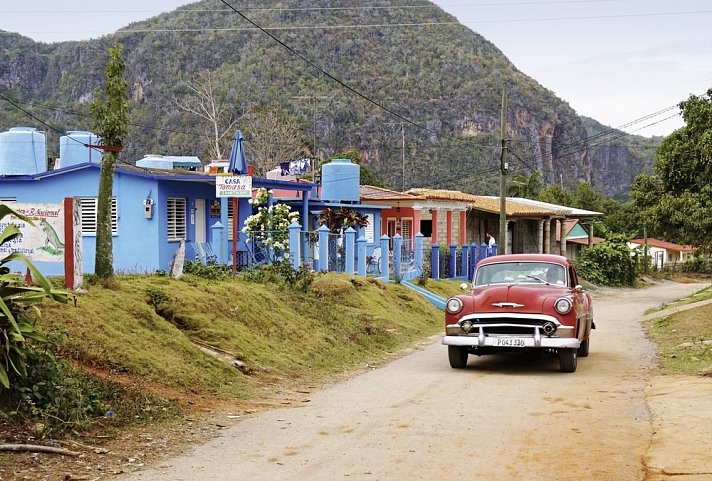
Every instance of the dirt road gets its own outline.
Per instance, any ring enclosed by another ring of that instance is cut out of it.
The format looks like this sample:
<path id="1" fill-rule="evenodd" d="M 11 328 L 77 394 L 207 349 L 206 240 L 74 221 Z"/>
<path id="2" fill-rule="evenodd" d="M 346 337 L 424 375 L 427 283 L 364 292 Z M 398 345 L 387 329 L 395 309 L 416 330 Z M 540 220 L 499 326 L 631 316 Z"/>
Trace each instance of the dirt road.
<path id="1" fill-rule="evenodd" d="M 645 399 L 653 348 L 644 337 L 639 321 L 645 309 L 694 293 L 701 286 L 669 283 L 645 289 L 594 292 L 597 330 L 593 333 L 590 358 L 580 359 L 577 373 L 560 373 L 556 358 L 513 356 L 471 357 L 466 370 L 451 370 L 448 364 L 446 350 L 437 340 L 413 354 L 306 397 L 299 408 L 276 409 L 248 417 L 225 429 L 220 437 L 177 458 L 165 460 L 144 471 L 120 476 L 118 480 L 281 480 L 431 480 L 555 480 L 638 481 L 646 476 L 645 460 L 656 429 Z"/>

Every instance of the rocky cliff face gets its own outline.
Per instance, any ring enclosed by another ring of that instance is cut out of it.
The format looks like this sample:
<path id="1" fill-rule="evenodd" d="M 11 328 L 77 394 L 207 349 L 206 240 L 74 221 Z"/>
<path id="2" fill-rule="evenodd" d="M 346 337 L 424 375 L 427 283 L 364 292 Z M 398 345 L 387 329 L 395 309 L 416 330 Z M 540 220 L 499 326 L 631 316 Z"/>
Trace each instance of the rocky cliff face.
<path id="1" fill-rule="evenodd" d="M 375 106 L 332 81 L 262 35 L 241 31 L 173 33 L 118 34 L 91 41 L 44 45 L 17 35 L 0 35 L 0 85 L 10 96 L 63 108 L 48 112 L 34 111 L 60 129 L 91 129 L 93 121 L 86 115 L 86 104 L 102 81 L 107 48 L 115 41 L 123 43 L 130 89 L 132 124 L 121 160 L 132 163 L 147 153 L 160 153 L 205 156 L 207 125 L 200 119 L 177 108 L 176 101 L 188 94 L 180 81 L 194 79 L 199 72 L 210 71 L 216 80 L 216 95 L 240 111 L 251 105 L 278 105 L 282 111 L 301 120 L 306 144 L 323 156 L 350 149 L 360 150 L 367 166 L 375 170 L 391 188 L 431 187 L 450 188 L 481 194 L 496 193 L 499 164 L 500 98 L 505 85 L 508 91 L 508 131 L 511 141 L 510 172 L 528 175 L 538 170 L 546 182 L 573 186 L 580 181 L 591 182 L 611 195 L 624 191 L 642 163 L 631 158 L 633 150 L 615 147 L 588 149 L 587 128 L 567 103 L 516 69 L 493 44 L 463 26 L 422 29 L 397 29 L 339 31 L 301 31 L 284 34 L 284 39 L 293 48 L 374 101 L 414 122 L 416 126 Z M 363 10 L 350 21 L 368 23 L 455 20 L 438 8 L 426 12 L 420 9 L 395 10 L 385 20 L 376 13 Z M 320 13 L 316 20 L 311 13 L 282 13 L 269 20 L 284 26 L 338 22 L 337 13 Z M 173 12 L 136 25 L 144 29 L 196 27 L 194 18 Z M 240 26 L 240 22 L 226 14 L 204 13 L 199 24 L 219 28 Z M 16 126 L 22 115 L 7 105 L 0 105 L 0 129 Z M 314 6 L 349 6 L 348 0 L 315 0 Z M 401 129 L 405 131 L 406 142 L 403 147 Z"/>

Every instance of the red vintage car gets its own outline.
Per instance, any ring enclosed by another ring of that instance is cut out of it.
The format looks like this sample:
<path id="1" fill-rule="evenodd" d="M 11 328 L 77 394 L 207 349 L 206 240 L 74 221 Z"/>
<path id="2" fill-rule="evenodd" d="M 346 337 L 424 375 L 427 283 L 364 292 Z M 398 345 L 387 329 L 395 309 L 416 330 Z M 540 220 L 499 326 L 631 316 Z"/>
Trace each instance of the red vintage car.
<path id="1" fill-rule="evenodd" d="M 579 283 L 575 268 L 566 257 L 542 254 L 495 255 L 478 262 L 471 287 L 463 283 L 463 289 L 470 287 L 469 293 L 452 297 L 446 301 L 445 332 L 442 343 L 447 346 L 450 365 L 454 368 L 465 368 L 469 354 L 479 355 L 526 350 L 546 350 L 558 355 L 561 371 L 572 372 L 576 370 L 578 357 L 588 357 L 591 330 L 595 328 L 591 299 Z"/>

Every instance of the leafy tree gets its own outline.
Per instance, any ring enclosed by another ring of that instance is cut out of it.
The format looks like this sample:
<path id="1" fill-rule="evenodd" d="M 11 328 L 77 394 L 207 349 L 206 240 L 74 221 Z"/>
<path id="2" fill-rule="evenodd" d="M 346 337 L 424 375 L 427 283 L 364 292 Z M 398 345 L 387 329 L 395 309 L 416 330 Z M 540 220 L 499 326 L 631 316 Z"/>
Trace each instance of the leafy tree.
<path id="1" fill-rule="evenodd" d="M 48 297 L 59 302 L 65 302 L 69 299 L 66 293 L 54 290 L 48 280 L 40 273 L 29 259 L 23 253 L 13 252 L 0 261 L 0 390 L 11 388 L 12 379 L 16 376 L 24 377 L 27 373 L 27 358 L 33 350 L 32 342 L 39 344 L 48 344 L 52 343 L 36 328 L 33 317 L 36 312 L 36 306 Z M 39 287 L 23 286 L 21 274 L 11 273 L 6 264 L 14 261 L 21 262 L 28 267 Z M 17 226 L 10 222 L 0 235 L 0 246 L 8 244 L 22 235 Z M 11 214 L 30 225 L 34 225 L 30 220 L 4 205 L 0 205 L 0 220 Z"/>
<path id="2" fill-rule="evenodd" d="M 574 200 L 573 195 L 570 191 L 555 185 L 549 185 L 541 190 L 538 197 L 540 201 L 546 202 L 559 205 L 571 206 Z"/>
<path id="3" fill-rule="evenodd" d="M 99 279 L 107 279 L 113 276 L 113 253 L 111 223 L 111 212 L 113 179 L 118 157 L 118 153 L 122 148 L 123 142 L 127 134 L 128 122 L 128 87 L 124 75 L 126 68 L 123 58 L 121 45 L 117 43 L 109 49 L 109 60 L 104 69 L 105 81 L 103 95 L 98 89 L 95 94 L 95 99 L 90 105 L 90 111 L 95 119 L 95 131 L 101 138 L 101 143 L 104 147 L 101 167 L 98 198 L 95 267 L 95 273 Z"/>
<path id="4" fill-rule="evenodd" d="M 635 203 L 644 213 L 652 234 L 677 243 L 694 245 L 709 250 L 712 246 L 712 88 L 703 96 L 690 96 L 688 100 L 680 103 L 685 126 L 677 130 L 663 140 L 656 154 L 655 177 L 640 175 L 634 183 L 631 194 Z"/>
<path id="5" fill-rule="evenodd" d="M 508 196 L 533 199 L 538 197 L 542 188 L 541 173 L 537 171 L 528 176 L 522 175 L 521 174 L 513 175 L 510 181 L 508 192 Z"/>

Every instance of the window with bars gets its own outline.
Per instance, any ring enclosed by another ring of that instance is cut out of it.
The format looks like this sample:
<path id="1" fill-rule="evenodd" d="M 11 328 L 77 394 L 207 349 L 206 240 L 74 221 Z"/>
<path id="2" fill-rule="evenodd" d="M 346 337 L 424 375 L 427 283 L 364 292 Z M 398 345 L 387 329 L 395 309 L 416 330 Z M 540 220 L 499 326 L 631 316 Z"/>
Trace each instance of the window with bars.
<path id="1" fill-rule="evenodd" d="M 179 198 L 169 197 L 167 200 L 167 206 L 166 210 L 167 214 L 167 241 L 178 241 L 186 239 L 186 207 L 187 203 L 185 198 Z"/>
<path id="2" fill-rule="evenodd" d="M 79 199 L 80 205 L 82 235 L 89 236 L 96 236 L 97 230 L 98 197 L 83 197 Z M 118 218 L 117 199 L 113 196 L 111 203 L 111 213 L 112 235 L 118 235 Z"/>

